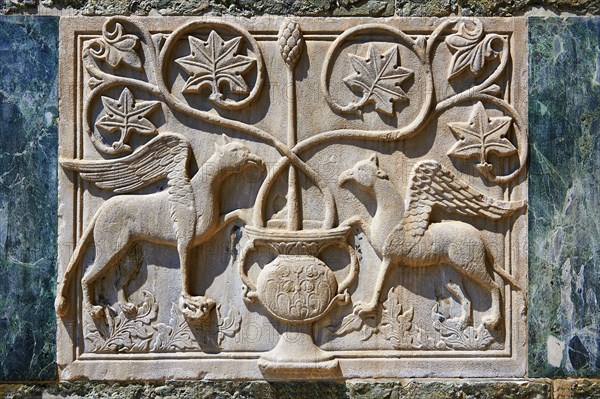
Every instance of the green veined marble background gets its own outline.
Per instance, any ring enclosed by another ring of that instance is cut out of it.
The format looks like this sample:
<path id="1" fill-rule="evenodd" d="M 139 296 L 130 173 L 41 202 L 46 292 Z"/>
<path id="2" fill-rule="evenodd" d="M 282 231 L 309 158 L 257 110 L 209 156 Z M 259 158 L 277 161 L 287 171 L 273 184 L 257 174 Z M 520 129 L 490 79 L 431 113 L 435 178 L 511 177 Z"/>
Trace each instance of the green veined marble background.
<path id="1" fill-rule="evenodd" d="M 530 210 L 529 376 L 600 376 L 600 370 L 600 233 L 600 142 L 600 18 L 529 18 L 529 113 L 531 154 L 530 173 Z M 53 308 L 55 278 L 57 100 L 56 96 L 58 19 L 41 17 L 0 17 L 0 282 L 0 380 L 51 380 L 55 378 L 55 326 Z"/>
<path id="2" fill-rule="evenodd" d="M 529 185 L 529 376 L 600 376 L 600 103 L 600 18 L 529 18 L 529 139 L 531 154 Z"/>
<path id="3" fill-rule="evenodd" d="M 57 183 L 57 111 L 58 18 L 25 17 L 0 17 L 0 380 L 52 380 L 56 377 L 55 354 L 55 320 L 53 308 L 56 267 Z"/>

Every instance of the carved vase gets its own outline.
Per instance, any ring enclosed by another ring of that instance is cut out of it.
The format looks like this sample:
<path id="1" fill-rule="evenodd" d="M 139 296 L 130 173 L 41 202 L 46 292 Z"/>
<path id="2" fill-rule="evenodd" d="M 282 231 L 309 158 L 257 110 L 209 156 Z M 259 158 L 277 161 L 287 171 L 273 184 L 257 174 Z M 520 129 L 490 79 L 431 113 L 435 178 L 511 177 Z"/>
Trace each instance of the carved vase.
<path id="1" fill-rule="evenodd" d="M 284 328 L 279 341 L 275 348 L 261 356 L 258 363 L 260 369 L 266 374 L 293 374 L 300 371 L 304 375 L 312 371 L 321 373 L 326 371 L 335 372 L 338 368 L 338 362 L 333 356 L 317 347 L 314 342 L 312 334 L 312 323 L 326 315 L 337 302 L 346 302 L 349 298 L 347 289 L 358 273 L 358 263 L 354 250 L 347 243 L 348 227 L 325 230 L 320 229 L 293 231 L 257 228 L 246 225 L 249 242 L 244 249 L 240 262 L 240 273 L 247 287 L 245 299 L 250 302 L 258 300 L 271 316 L 282 323 Z M 349 272 L 342 282 L 338 282 L 331 268 L 317 256 L 329 246 L 336 246 L 348 251 L 350 258 Z M 277 257 L 262 269 L 255 282 L 250 279 L 245 270 L 245 261 L 248 253 L 260 246 L 268 247 L 277 253 Z"/>

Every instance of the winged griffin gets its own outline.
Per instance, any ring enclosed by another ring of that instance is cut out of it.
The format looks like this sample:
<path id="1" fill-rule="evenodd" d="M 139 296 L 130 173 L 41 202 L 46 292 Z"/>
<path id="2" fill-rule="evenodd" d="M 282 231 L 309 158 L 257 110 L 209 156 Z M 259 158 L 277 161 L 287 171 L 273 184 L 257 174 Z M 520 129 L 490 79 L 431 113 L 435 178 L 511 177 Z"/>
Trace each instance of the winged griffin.
<path id="1" fill-rule="evenodd" d="M 60 160 L 62 167 L 78 172 L 83 179 L 94 183 L 97 187 L 119 194 L 128 194 L 167 178 L 167 190 L 151 194 L 114 196 L 101 205 L 89 223 L 75 249 L 62 280 L 59 284 L 56 305 L 57 315 L 64 316 L 68 309 L 68 288 L 90 242 L 95 244 L 95 258 L 82 277 L 83 306 L 95 319 L 103 316 L 104 308 L 94 303 L 93 283 L 119 262 L 133 244 L 140 241 L 176 246 L 179 256 L 183 285 L 180 307 L 188 321 L 201 321 L 215 305 L 212 299 L 200 296 L 191 297 L 188 273 L 190 266 L 190 253 L 192 248 L 206 241 L 235 216 L 229 213 L 223 219 L 220 214 L 218 196 L 220 185 L 226 177 L 252 166 L 263 166 L 262 160 L 241 143 L 231 140 L 223 134 L 223 145 L 215 144 L 215 152 L 201 167 L 191 179 L 188 171 L 192 153 L 190 144 L 184 136 L 173 133 L 164 133 L 157 136 L 128 156 L 112 160 Z M 120 290 L 119 297 L 125 310 L 136 309 Z"/>
<path id="2" fill-rule="evenodd" d="M 432 224 L 431 215 L 436 206 L 447 212 L 468 216 L 480 216 L 495 220 L 505 217 L 526 205 L 526 201 L 503 201 L 490 198 L 468 185 L 440 163 L 430 160 L 421 161 L 415 164 L 409 176 L 405 204 L 401 199 L 401 195 L 390 181 L 386 172 L 380 169 L 377 155 L 373 154 L 369 159 L 360 161 L 352 168 L 343 172 L 339 178 L 339 185 L 354 182 L 358 187 L 374 196 L 377 202 L 377 209 L 369 226 L 363 220 L 355 217 L 345 223 L 359 224 L 368 235 L 372 245 L 382 262 L 373 293 L 368 301 L 355 303 L 355 313 L 361 316 L 374 312 L 378 304 L 387 272 L 392 265 L 401 265 L 411 267 L 422 267 L 447 264 L 491 292 L 492 303 L 490 313 L 481 319 L 486 328 L 497 328 L 501 320 L 500 305 L 500 287 L 495 281 L 493 271 L 518 289 L 517 283 L 506 271 L 489 260 L 486 244 L 479 230 L 469 224 L 458 221 L 445 221 Z"/>

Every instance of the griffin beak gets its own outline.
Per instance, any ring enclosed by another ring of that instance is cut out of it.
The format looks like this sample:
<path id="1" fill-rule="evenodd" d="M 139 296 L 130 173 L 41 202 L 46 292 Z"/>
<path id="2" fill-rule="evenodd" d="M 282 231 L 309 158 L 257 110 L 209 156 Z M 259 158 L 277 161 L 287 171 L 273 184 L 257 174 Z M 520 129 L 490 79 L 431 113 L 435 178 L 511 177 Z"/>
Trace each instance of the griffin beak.
<path id="1" fill-rule="evenodd" d="M 342 173 L 338 179 L 338 185 L 341 186 L 353 179 L 353 174 L 352 170 L 347 170 L 343 172 Z"/>
<path id="2" fill-rule="evenodd" d="M 266 167 L 262 159 L 256 155 L 252 153 L 248 154 L 248 159 L 247 159 L 249 163 L 254 165 L 258 167 L 258 168 L 262 170 L 266 169 Z"/>

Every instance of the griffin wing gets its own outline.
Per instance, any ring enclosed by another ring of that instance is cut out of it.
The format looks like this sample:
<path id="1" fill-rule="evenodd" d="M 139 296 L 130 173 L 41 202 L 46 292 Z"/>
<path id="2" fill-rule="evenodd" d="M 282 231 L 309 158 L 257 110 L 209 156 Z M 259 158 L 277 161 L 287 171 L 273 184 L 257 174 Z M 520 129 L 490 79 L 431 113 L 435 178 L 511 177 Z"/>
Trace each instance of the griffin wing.
<path id="1" fill-rule="evenodd" d="M 189 180 L 187 173 L 187 164 L 191 151 L 190 145 L 185 137 L 174 133 L 165 133 L 154 138 L 130 155 L 123 158 L 112 160 L 69 160 L 61 159 L 60 164 L 67 169 L 77 171 L 83 179 L 92 182 L 99 188 L 112 191 L 118 194 L 129 193 L 157 182 L 167 177 L 169 178 L 169 187 L 172 187 L 174 183 L 178 185 L 182 183 L 179 179 Z"/>
<path id="2" fill-rule="evenodd" d="M 178 240 L 190 241 L 193 235 L 196 223 L 195 205 L 194 196 L 187 169 L 187 164 L 191 154 L 191 145 L 184 136 L 174 133 L 165 133 L 157 136 L 128 156 L 113 160 L 60 160 L 61 165 L 65 168 L 79 172 L 81 177 L 85 180 L 93 182 L 99 188 L 109 190 L 119 194 L 129 193 L 142 188 L 166 178 L 170 203 L 171 218 Z"/>
<path id="3" fill-rule="evenodd" d="M 403 221 L 404 231 L 413 236 L 422 236 L 428 228 L 432 211 L 435 206 L 442 207 L 450 213 L 468 216 L 483 216 L 495 220 L 509 215 L 526 205 L 526 200 L 520 201 L 504 201 L 491 198 L 470 186 L 456 176 L 448 169 L 436 161 L 427 160 L 416 163 L 410 174 L 407 190 L 405 211 Z"/>

